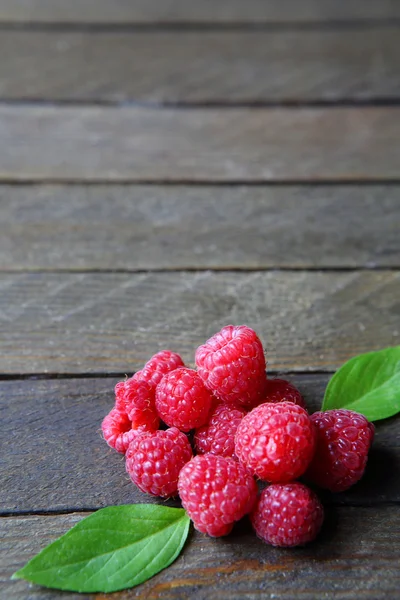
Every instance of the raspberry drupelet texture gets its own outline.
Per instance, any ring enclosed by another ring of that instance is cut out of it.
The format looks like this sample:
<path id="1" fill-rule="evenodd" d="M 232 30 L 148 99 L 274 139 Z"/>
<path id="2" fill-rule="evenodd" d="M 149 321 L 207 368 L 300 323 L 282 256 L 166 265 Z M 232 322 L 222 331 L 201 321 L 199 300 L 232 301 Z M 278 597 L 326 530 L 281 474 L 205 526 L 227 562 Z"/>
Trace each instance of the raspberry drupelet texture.
<path id="1" fill-rule="evenodd" d="M 219 537 L 228 534 L 232 529 L 234 522 L 239 520 L 252 509 L 257 497 L 257 487 L 253 478 L 245 468 L 233 459 L 211 454 L 205 454 L 194 457 L 181 470 L 178 482 L 178 490 L 183 506 L 192 520 L 196 529 L 213 537 Z"/>
<path id="2" fill-rule="evenodd" d="M 347 409 L 336 409 L 323 412 L 317 412 L 310 416 L 316 428 L 316 450 L 315 455 L 306 473 L 307 479 L 320 486 L 334 492 L 344 491 L 361 479 L 367 463 L 368 453 L 374 437 L 374 426 L 363 415 Z"/>
<path id="3" fill-rule="evenodd" d="M 146 363 L 142 370 L 138 372 L 133 376 L 137 379 L 143 379 L 155 387 L 159 384 L 163 376 L 179 367 L 184 367 L 184 363 L 182 359 L 178 354 L 168 350 L 162 350 L 151 357 Z"/>
<path id="4" fill-rule="evenodd" d="M 272 484 L 263 490 L 250 516 L 251 521 L 257 535 L 267 543 L 274 546 L 289 547 L 303 545 L 315 539 L 322 525 L 324 514 L 323 508 L 315 493 L 306 486 L 300 483 L 295 482 L 286 484 Z"/>
<path id="5" fill-rule="evenodd" d="M 101 426 L 104 439 L 110 447 L 114 448 L 118 452 L 124 454 L 126 451 L 130 443 L 137 433 L 132 427 L 132 423 L 125 411 L 120 411 L 116 408 L 113 408 L 108 415 L 104 418 Z"/>
<path id="6" fill-rule="evenodd" d="M 124 387 L 124 393 L 123 398 L 126 412 L 132 423 L 133 428 L 143 427 L 149 430 L 157 430 L 160 424 L 160 419 L 156 410 L 155 403 L 155 389 L 151 384 L 144 380 L 137 380 L 132 377 L 125 382 Z"/>
<path id="7" fill-rule="evenodd" d="M 195 450 L 200 454 L 210 453 L 227 457 L 236 458 L 235 451 L 235 435 L 238 426 L 243 417 L 247 414 L 244 408 L 239 408 L 225 404 L 218 404 L 211 412 L 207 424 L 197 429 L 194 438 Z"/>
<path id="8" fill-rule="evenodd" d="M 165 430 L 159 430 L 155 432 L 144 432 L 136 436 L 128 448 L 126 455 L 126 469 L 133 482 L 145 493 L 166 498 L 177 495 L 177 485 L 179 473 L 182 468 L 192 457 L 192 449 L 186 436 L 175 427 Z"/>
<path id="9" fill-rule="evenodd" d="M 211 393 L 205 386 L 195 370 L 184 367 L 180 367 L 169 373 L 164 376 L 156 388 L 156 408 L 159 415 L 166 424 L 172 427 L 176 427 L 182 431 L 187 432 L 206 423 L 211 407 L 213 398 Z"/>
<path id="10" fill-rule="evenodd" d="M 121 412 L 126 412 L 126 405 L 124 396 L 125 394 L 125 385 L 126 381 L 121 381 L 116 384 L 116 385 L 114 389 L 115 393 L 115 408 Z"/>
<path id="11" fill-rule="evenodd" d="M 266 364 L 262 344 L 256 333 L 250 328 L 246 326 L 236 326 L 228 325 L 197 349 L 195 359 L 199 374 L 207 387 L 221 400 L 227 403 L 239 403 L 249 408 L 258 404 L 265 396 L 267 379 L 265 370 Z"/>
<path id="12" fill-rule="evenodd" d="M 288 381 L 278 378 L 273 379 L 268 379 L 267 382 L 266 394 L 263 403 L 267 402 L 271 402 L 275 403 L 285 401 L 289 401 L 302 407 L 306 408 L 304 400 L 302 396 L 295 386 Z"/>
<path id="13" fill-rule="evenodd" d="M 243 418 L 238 427 L 235 438 L 235 452 L 240 461 L 255 475 L 261 479 L 273 483 L 284 483 L 292 481 L 304 473 L 313 457 L 315 444 L 315 433 L 314 426 L 304 408 L 290 402 L 280 402 L 278 403 L 267 403 L 260 405 L 254 409 Z"/>

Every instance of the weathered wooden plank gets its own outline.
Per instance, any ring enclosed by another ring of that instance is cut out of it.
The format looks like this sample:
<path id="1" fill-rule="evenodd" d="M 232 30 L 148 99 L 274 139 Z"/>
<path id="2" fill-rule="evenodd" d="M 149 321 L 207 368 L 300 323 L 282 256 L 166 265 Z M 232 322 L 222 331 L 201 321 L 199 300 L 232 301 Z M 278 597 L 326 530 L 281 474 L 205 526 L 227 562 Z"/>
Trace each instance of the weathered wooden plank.
<path id="1" fill-rule="evenodd" d="M 117 379 L 102 378 L 95 379 L 0 381 L 0 398 L 2 409 L 0 425 L 3 448 L 2 459 L 0 512 L 4 514 L 42 511 L 95 509 L 111 504 L 157 501 L 150 496 L 142 494 L 130 481 L 125 472 L 123 457 L 107 447 L 101 436 L 100 427 L 102 419 L 112 407 L 114 402 L 113 390 Z M 366 474 L 361 482 L 345 493 L 333 495 L 326 493 L 323 497 L 328 504 L 346 504 L 375 505 L 390 501 L 400 502 L 400 482 L 396 475 L 400 466 L 400 449 L 399 418 L 377 423 L 377 431 Z M 304 395 L 309 409 L 312 413 L 320 408 L 329 375 L 299 375 L 291 378 Z M 176 501 L 171 500 L 170 505 L 176 505 Z"/>
<path id="2" fill-rule="evenodd" d="M 194 598 L 204 600 L 211 598 L 231 598 L 235 600 L 265 598 L 313 600 L 317 597 L 343 600 L 353 597 L 355 589 L 358 598 L 380 600 L 397 597 L 400 581 L 399 536 L 393 534 L 400 528 L 400 511 L 398 507 L 376 508 L 343 508 L 327 511 L 326 524 L 318 540 L 306 547 L 294 550 L 284 550 L 271 547 L 258 540 L 245 521 L 236 527 L 230 536 L 222 539 L 213 539 L 195 532 L 191 534 L 180 557 L 170 567 L 137 588 L 114 595 L 120 599 L 136 598 L 145 600 Z M 20 581 L 10 581 L 9 576 L 44 546 L 65 532 L 83 517 L 78 514 L 53 516 L 35 516 L 0 519 L 0 530 L 2 549 L 0 589 L 5 599 L 26 598 L 41 600 L 65 597 L 78 600 L 78 595 L 52 591 Z M 100 595 L 90 595 L 86 598 L 99 599 Z"/>
<path id="3" fill-rule="evenodd" d="M 300 3 L 296 0 L 248 0 L 244 3 L 240 0 L 203 0 L 199 2 L 191 0 L 115 0 L 54 0 L 0 0 L 0 22 L 44 22 L 117 24 L 138 23 L 203 23 L 261 23 L 324 22 L 345 20 L 366 21 L 373 19 L 400 17 L 400 8 L 396 0 L 349 0 L 345 2 L 338 2 L 334 0 L 307 0 Z"/>
<path id="4" fill-rule="evenodd" d="M 238 187 L 204 186 L 125 186 L 121 185 L 65 186 L 6 186 L 0 186 L 0 269 L 146 269 L 236 268 L 245 269 L 285 267 L 305 268 L 324 267 L 400 267 L 400 239 L 398 233 L 400 218 L 400 186 L 242 186 Z"/>
<path id="5" fill-rule="evenodd" d="M 398 99 L 400 95 L 400 79 L 398 75 L 398 57 L 400 53 L 400 29 L 374 28 L 367 30 L 278 32 L 242 31 L 209 32 L 205 31 L 165 31 L 125 33 L 108 32 L 2 31 L 0 37 L 0 55 L 8 58 L 0 62 L 0 98 L 8 100 L 20 99 L 128 101 L 169 102 L 223 102 L 229 104 L 252 102 L 288 102 L 387 99 Z"/>
<path id="6" fill-rule="evenodd" d="M 197 272 L 121 274 L 115 273 L 37 273 L 3 274 L 0 278 L 0 373 L 96 373 L 129 372 L 140 368 L 150 355 L 162 348 L 168 347 L 181 352 L 187 362 L 192 363 L 195 347 L 228 323 L 246 323 L 258 331 L 267 349 L 269 367 L 273 369 L 318 370 L 333 370 L 355 354 L 399 343 L 399 307 L 400 273 L 396 272 L 225 272 L 217 273 Z"/>
<path id="7" fill-rule="evenodd" d="M 0 180 L 26 180 L 161 181 L 233 181 L 319 180 L 356 179 L 374 180 L 400 177 L 400 108 L 324 109 L 230 109 L 171 109 L 159 110 L 135 107 L 82 107 L 18 106 L 2 105 L 0 109 Z"/>

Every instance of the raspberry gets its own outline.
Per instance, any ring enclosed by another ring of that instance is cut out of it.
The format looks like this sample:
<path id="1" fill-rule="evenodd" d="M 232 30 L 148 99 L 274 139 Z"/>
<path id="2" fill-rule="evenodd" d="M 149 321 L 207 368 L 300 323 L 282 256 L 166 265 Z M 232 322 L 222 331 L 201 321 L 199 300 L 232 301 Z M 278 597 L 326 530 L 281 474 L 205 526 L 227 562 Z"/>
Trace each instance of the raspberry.
<path id="1" fill-rule="evenodd" d="M 316 453 L 306 473 L 306 477 L 316 484 L 333 492 L 340 492 L 346 490 L 358 481 L 362 477 L 367 463 L 368 453 L 374 437 L 374 426 L 361 414 L 345 409 L 338 409 L 322 412 L 317 412 L 310 416 L 316 428 Z"/>
<path id="2" fill-rule="evenodd" d="M 290 401 L 306 409 L 306 407 L 302 396 L 295 386 L 288 381 L 276 378 L 267 380 L 267 388 L 265 397 L 263 402 L 271 402 L 275 403 L 283 401 Z"/>
<path id="3" fill-rule="evenodd" d="M 182 431 L 186 432 L 196 427 L 203 425 L 207 420 L 210 410 L 212 402 L 212 394 L 204 385 L 196 371 L 185 367 L 181 367 L 171 372 L 166 374 L 156 388 L 156 408 L 161 418 L 167 425 L 176 427 Z"/>
<path id="4" fill-rule="evenodd" d="M 253 478 L 243 466 L 233 459 L 211 454 L 197 455 L 187 463 L 180 472 L 178 483 L 178 490 L 183 506 L 192 520 L 196 529 L 211 536 L 216 537 L 229 534 L 235 521 L 239 520 L 252 509 L 257 497 L 257 487 Z"/>
<path id="5" fill-rule="evenodd" d="M 150 430 L 157 430 L 160 424 L 160 420 L 155 407 L 155 389 L 151 384 L 144 380 L 137 380 L 133 377 L 124 382 L 124 393 L 123 397 L 125 406 L 125 410 L 132 423 L 133 428 L 145 427 Z"/>
<path id="6" fill-rule="evenodd" d="M 155 432 L 145 432 L 137 436 L 130 445 L 126 454 L 126 469 L 132 480 L 143 492 L 165 498 L 177 495 L 177 488 L 178 476 L 181 469 L 192 457 L 192 450 L 186 435 L 180 432 L 176 427 L 165 430 L 159 430 Z"/>
<path id="7" fill-rule="evenodd" d="M 140 372 L 138 372 L 133 376 L 137 379 L 143 379 L 149 382 L 155 387 L 158 385 L 165 374 L 174 370 L 179 367 L 183 367 L 184 363 L 182 359 L 178 354 L 168 350 L 164 350 L 153 355 Z"/>
<path id="8" fill-rule="evenodd" d="M 272 483 L 284 483 L 292 481 L 302 475 L 308 466 L 313 456 L 315 443 L 315 434 L 314 427 L 307 412 L 301 407 L 290 402 L 281 402 L 277 403 L 267 403 L 260 405 L 254 409 L 243 418 L 238 427 L 235 438 L 235 452 L 241 462 L 256 476 Z"/>
<path id="9" fill-rule="evenodd" d="M 115 408 L 121 412 L 125 412 L 126 406 L 124 397 L 125 391 L 125 381 L 121 381 L 116 384 L 116 385 L 114 389 L 115 393 Z"/>
<path id="10" fill-rule="evenodd" d="M 210 453 L 227 457 L 236 458 L 234 447 L 234 440 L 236 431 L 239 424 L 246 413 L 245 409 L 239 408 L 224 404 L 218 404 L 211 413 L 207 424 L 196 430 L 194 438 L 195 448 L 199 454 Z"/>
<path id="11" fill-rule="evenodd" d="M 324 516 L 323 508 L 315 493 L 303 484 L 295 482 L 287 484 L 273 484 L 263 490 L 250 517 L 253 526 L 258 536 L 267 543 L 274 546 L 289 547 L 303 545 L 315 539 L 321 527 Z"/>
<path id="12" fill-rule="evenodd" d="M 120 453 L 124 454 L 133 438 L 137 434 L 136 430 L 132 429 L 132 424 L 126 413 L 118 410 L 117 408 L 113 408 L 108 415 L 104 418 L 101 426 L 104 438 L 108 445 L 116 450 Z"/>
<path id="13" fill-rule="evenodd" d="M 264 398 L 266 390 L 266 364 L 262 344 L 255 332 L 247 326 L 234 326 L 230 325 L 225 327 L 197 349 L 195 359 L 199 374 L 205 384 L 218 398 L 227 403 L 233 403 L 237 402 L 248 407 L 253 407 Z"/>

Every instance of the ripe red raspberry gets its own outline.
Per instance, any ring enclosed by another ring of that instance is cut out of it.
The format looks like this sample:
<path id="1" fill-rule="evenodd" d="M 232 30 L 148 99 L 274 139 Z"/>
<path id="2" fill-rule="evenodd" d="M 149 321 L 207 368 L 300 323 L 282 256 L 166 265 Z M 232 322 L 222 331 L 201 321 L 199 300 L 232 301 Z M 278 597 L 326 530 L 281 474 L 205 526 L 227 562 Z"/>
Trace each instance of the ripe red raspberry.
<path id="1" fill-rule="evenodd" d="M 271 402 L 275 403 L 285 401 L 290 401 L 304 408 L 306 408 L 304 400 L 302 396 L 295 386 L 288 381 L 276 378 L 274 379 L 268 379 L 266 393 L 263 403 L 267 402 Z"/>
<path id="2" fill-rule="evenodd" d="M 218 398 L 227 403 L 239 403 L 247 407 L 253 407 L 264 398 L 266 390 L 266 364 L 262 344 L 255 332 L 247 326 L 234 326 L 230 325 L 225 327 L 197 349 L 195 359 L 199 374 L 205 384 Z"/>
<path id="3" fill-rule="evenodd" d="M 245 409 L 223 404 L 218 404 L 210 414 L 208 423 L 196 430 L 194 438 L 195 449 L 200 454 L 210 453 L 227 457 L 236 458 L 235 451 L 235 436 L 238 425 L 246 413 Z"/>
<path id="4" fill-rule="evenodd" d="M 292 481 L 304 473 L 313 457 L 315 442 L 315 434 L 314 427 L 307 412 L 301 407 L 290 402 L 280 402 L 276 404 L 267 403 L 260 405 L 254 409 L 243 418 L 238 427 L 235 438 L 235 452 L 241 462 L 254 474 L 261 479 L 273 483 L 284 483 Z"/>
<path id="5" fill-rule="evenodd" d="M 185 367 L 181 367 L 171 372 L 166 374 L 156 388 L 156 408 L 161 418 L 167 425 L 176 427 L 182 431 L 186 432 L 196 427 L 203 425 L 207 420 L 211 408 L 212 400 L 212 394 L 204 385 L 196 371 Z"/>
<path id="6" fill-rule="evenodd" d="M 257 497 L 257 487 L 253 478 L 245 468 L 233 459 L 211 454 L 205 454 L 194 457 L 181 470 L 178 482 L 178 490 L 183 506 L 192 520 L 196 529 L 211 536 L 216 537 L 227 535 L 231 530 L 235 521 L 239 520 L 252 509 Z"/>
<path id="7" fill-rule="evenodd" d="M 253 526 L 258 536 L 267 543 L 274 546 L 289 547 L 303 545 L 315 539 L 321 527 L 324 516 L 323 508 L 315 493 L 303 484 L 295 482 L 287 484 L 273 484 L 263 490 L 250 517 Z"/>
<path id="8" fill-rule="evenodd" d="M 155 387 L 158 385 L 165 374 L 174 370 L 179 367 L 183 367 L 184 363 L 182 359 L 178 354 L 168 350 L 163 350 L 152 356 L 146 363 L 142 370 L 137 372 L 134 376 L 137 379 L 143 379 L 150 383 Z"/>
<path id="9" fill-rule="evenodd" d="M 121 381 L 116 384 L 116 385 L 114 389 L 115 393 L 115 408 L 121 412 L 125 412 L 126 406 L 124 397 L 125 391 L 125 381 Z"/>
<path id="10" fill-rule="evenodd" d="M 143 492 L 165 498 L 177 495 L 177 488 L 178 476 L 181 469 L 192 458 L 192 450 L 186 435 L 174 427 L 166 430 L 159 430 L 155 432 L 145 432 L 136 436 L 130 445 L 126 454 L 126 469 L 132 480 Z"/>
<path id="11" fill-rule="evenodd" d="M 124 395 L 123 395 L 125 410 L 132 423 L 133 428 L 145 427 L 146 429 L 155 430 L 160 426 L 160 420 L 155 405 L 155 389 L 151 384 L 144 380 L 136 380 L 133 377 L 124 382 Z"/>
<path id="12" fill-rule="evenodd" d="M 363 415 L 347 409 L 338 409 L 322 412 L 317 412 L 310 416 L 316 428 L 316 450 L 315 455 L 306 473 L 308 479 L 316 484 L 333 492 L 340 492 L 346 490 L 358 481 L 362 477 L 367 463 L 368 453 L 374 437 L 374 427 Z"/>
<path id="13" fill-rule="evenodd" d="M 137 434 L 136 430 L 132 429 L 132 423 L 126 413 L 113 408 L 107 416 L 103 419 L 102 428 L 103 436 L 108 445 L 116 450 L 120 453 L 124 454 L 133 438 Z"/>

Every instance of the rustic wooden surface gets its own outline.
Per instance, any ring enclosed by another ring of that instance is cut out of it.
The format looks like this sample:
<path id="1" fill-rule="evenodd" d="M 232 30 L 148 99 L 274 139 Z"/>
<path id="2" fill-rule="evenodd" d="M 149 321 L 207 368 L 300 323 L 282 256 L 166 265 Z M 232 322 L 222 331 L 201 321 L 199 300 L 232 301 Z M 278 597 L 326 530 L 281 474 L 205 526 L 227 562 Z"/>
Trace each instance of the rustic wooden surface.
<path id="1" fill-rule="evenodd" d="M 0 0 L 0 22 L 45 23 L 71 23 L 75 24 L 96 23 L 108 25 L 113 24 L 158 23 L 198 23 L 219 24 L 234 23 L 240 25 L 248 23 L 254 24 L 265 23 L 315 23 L 350 22 L 358 24 L 377 19 L 400 18 L 400 8 L 396 0 L 348 0 L 342 3 L 335 0 L 253 0 L 218 0 L 204 0 L 200 2 L 191 0 L 68 0 Z"/>
<path id="2" fill-rule="evenodd" d="M 158 103 L 262 103 L 277 102 L 298 103 L 302 101 L 320 102 L 388 100 L 399 98 L 400 84 L 397 76 L 400 41 L 397 26 L 374 28 L 368 30 L 292 31 L 183 31 L 177 35 L 176 31 L 115 32 L 3 31 L 0 36 L 0 55 L 8 57 L 0 65 L 0 99 L 118 102 L 134 101 Z"/>
<path id="3" fill-rule="evenodd" d="M 29 106 L 0 105 L 0 181 L 78 181 L 199 181 L 247 181 L 371 180 L 400 179 L 400 107 L 336 108 L 304 108 L 300 110 L 276 108 L 188 109 L 171 108 L 162 110 L 138 106 L 110 107 L 88 106 L 69 107 L 49 105 Z"/>
<path id="4" fill-rule="evenodd" d="M 111 597 L 121 600 L 134 598 L 140 600 L 193 598 L 203 600 L 214 598 L 231 598 L 235 600 L 266 598 L 313 600 L 317 598 L 346 598 L 361 597 L 382 600 L 396 598 L 400 584 L 399 556 L 400 548 L 399 537 L 392 534 L 400 529 L 400 513 L 397 507 L 328 507 L 325 525 L 320 537 L 312 546 L 289 551 L 265 546 L 251 531 L 247 521 L 237 525 L 230 536 L 216 540 L 197 533 L 191 533 L 184 552 L 171 567 L 131 591 L 117 593 Z M 23 581 L 9 582 L 7 576 L 46 544 L 52 541 L 79 521 L 82 515 L 12 517 L 0 520 L 0 532 L 3 558 L 0 569 L 0 583 L 5 598 L 12 600 L 25 597 L 27 588 Z M 29 592 L 29 600 L 46 600 L 57 597 L 78 600 L 79 594 L 60 594 L 34 586 Z M 93 600 L 105 600 L 109 596 L 98 594 L 84 596 Z"/>
<path id="5" fill-rule="evenodd" d="M 109 373 L 124 373 L 140 369 L 149 356 L 165 347 L 180 351 L 185 361 L 192 365 L 196 347 L 228 322 L 247 323 L 258 331 L 266 347 L 268 364 L 271 369 L 305 371 L 321 370 L 332 371 L 354 355 L 365 351 L 398 344 L 400 339 L 399 317 L 400 273 L 396 271 L 350 271 L 342 272 L 288 271 L 246 272 L 221 271 L 135 273 L 24 273 L 0 275 L 0 330 L 1 374 Z"/>
<path id="6" fill-rule="evenodd" d="M 400 185 L 345 186 L 203 186 L 78 185 L 56 186 L 48 185 L 26 186 L 0 185 L 0 270 L 89 270 L 119 269 L 127 271 L 193 269 L 240 269 L 291 268 L 302 269 L 331 268 L 387 268 L 400 267 Z"/>
<path id="7" fill-rule="evenodd" d="M 0 435 L 2 466 L 0 477 L 0 597 L 15 600 L 78 598 L 76 594 L 60 593 L 9 579 L 29 558 L 89 512 L 109 504 L 154 501 L 138 492 L 125 474 L 123 458 L 108 448 L 100 436 L 100 421 L 112 405 L 115 382 L 138 369 L 149 356 L 164 346 L 179 351 L 191 366 L 195 346 L 225 324 L 246 322 L 258 330 L 266 346 L 269 373 L 286 375 L 302 390 L 311 411 L 318 409 L 331 373 L 354 354 L 400 343 L 400 107 L 400 3 L 388 0 L 247 0 L 189 0 L 0 0 L 0 209 Z M 328 518 L 320 538 L 308 547 L 292 551 L 273 549 L 258 541 L 244 520 L 230 537 L 214 541 L 193 531 L 182 555 L 171 567 L 137 588 L 115 595 L 119 599 L 302 599 L 395 599 L 399 593 L 400 421 L 397 417 L 379 423 L 365 478 L 345 494 L 322 494 Z"/>

